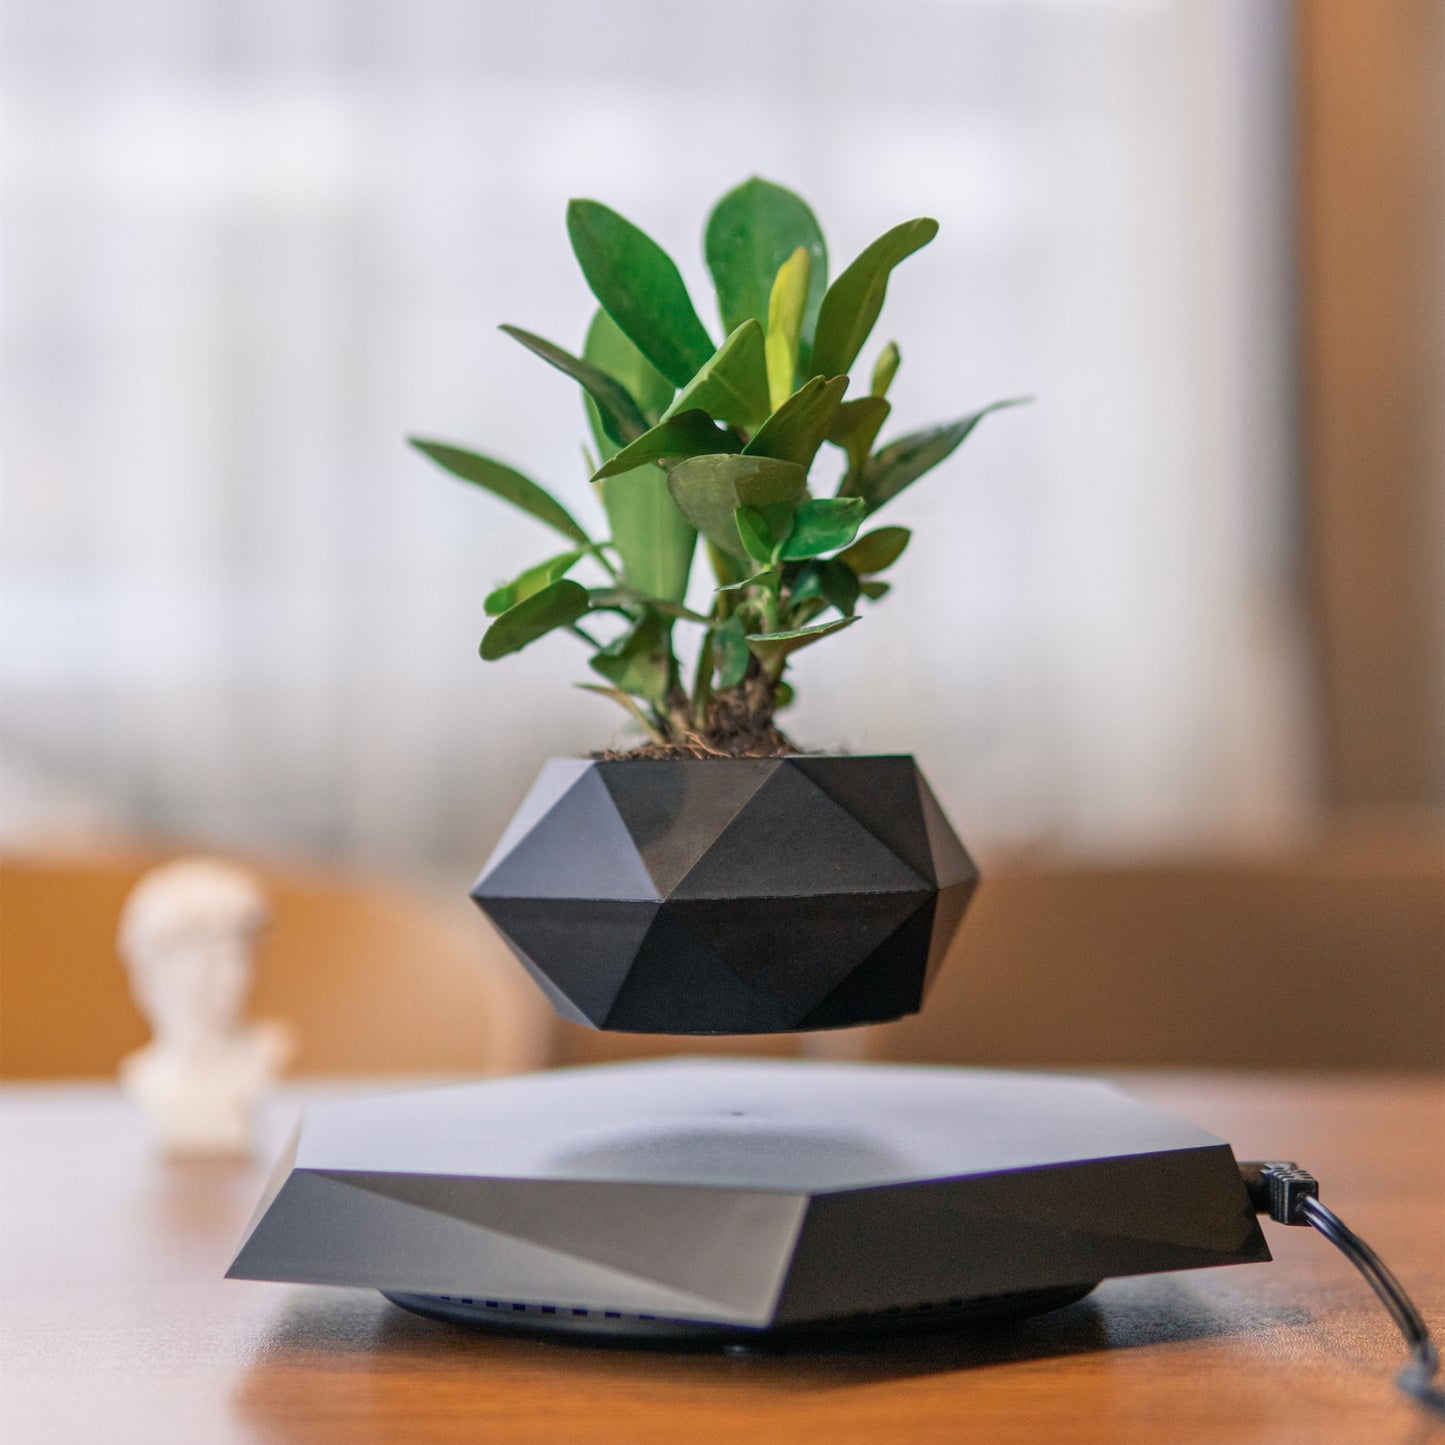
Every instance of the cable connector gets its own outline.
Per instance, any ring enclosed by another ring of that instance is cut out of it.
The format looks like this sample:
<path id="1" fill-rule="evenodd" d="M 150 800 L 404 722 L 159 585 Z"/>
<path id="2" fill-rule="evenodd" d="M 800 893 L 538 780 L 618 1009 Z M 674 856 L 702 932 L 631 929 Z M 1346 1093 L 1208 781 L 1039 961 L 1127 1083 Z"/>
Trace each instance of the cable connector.
<path id="1" fill-rule="evenodd" d="M 1306 1214 L 1304 1199 L 1319 1197 L 1319 1182 L 1314 1176 L 1291 1161 L 1246 1162 L 1239 1166 L 1252 1204 L 1257 1213 L 1267 1214 L 1271 1219 L 1282 1224 L 1309 1227 L 1310 1221 Z"/>
<path id="2" fill-rule="evenodd" d="M 1310 1226 L 1337 1247 L 1365 1278 L 1398 1327 L 1410 1351 L 1410 1361 L 1397 1377 L 1399 1388 L 1430 1412 L 1445 1418 L 1445 1391 L 1435 1384 L 1441 1363 L 1425 1320 L 1405 1290 L 1376 1253 L 1319 1199 L 1319 1181 L 1291 1161 L 1254 1162 L 1238 1165 L 1254 1211 L 1285 1225 Z"/>

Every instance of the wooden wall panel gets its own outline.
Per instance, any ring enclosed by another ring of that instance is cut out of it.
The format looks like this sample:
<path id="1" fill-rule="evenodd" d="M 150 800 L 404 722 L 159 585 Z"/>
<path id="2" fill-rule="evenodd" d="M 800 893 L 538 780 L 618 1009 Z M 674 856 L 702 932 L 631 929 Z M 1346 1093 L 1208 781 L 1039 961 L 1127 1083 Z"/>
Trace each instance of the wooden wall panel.
<path id="1" fill-rule="evenodd" d="M 1316 626 L 1327 801 L 1336 807 L 1427 808 L 1445 805 L 1445 335 L 1445 0 L 1296 0 L 1302 403 L 1306 558 Z"/>

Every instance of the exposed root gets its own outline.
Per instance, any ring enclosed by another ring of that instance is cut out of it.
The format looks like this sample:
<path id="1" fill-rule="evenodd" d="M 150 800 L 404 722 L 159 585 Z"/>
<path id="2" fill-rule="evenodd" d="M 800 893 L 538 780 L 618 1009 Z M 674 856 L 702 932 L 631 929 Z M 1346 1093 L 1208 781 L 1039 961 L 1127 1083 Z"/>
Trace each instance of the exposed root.
<path id="1" fill-rule="evenodd" d="M 610 749 L 593 752 L 587 756 L 603 761 L 616 761 L 632 759 L 676 759 L 699 760 L 749 758 L 768 758 L 796 755 L 803 753 L 779 731 L 772 729 L 773 741 L 756 740 L 745 745 L 738 743 L 726 750 L 712 745 L 698 734 L 690 733 L 680 741 L 664 746 L 651 742 L 626 750 Z"/>
<path id="2" fill-rule="evenodd" d="M 802 752 L 773 722 L 774 687 L 756 671 L 735 688 L 714 695 L 709 701 L 705 726 L 696 727 L 687 698 L 679 694 L 665 721 L 665 743 L 650 741 L 630 750 L 608 749 L 590 755 L 601 760 L 644 759 L 679 759 L 770 758 L 798 754 Z"/>

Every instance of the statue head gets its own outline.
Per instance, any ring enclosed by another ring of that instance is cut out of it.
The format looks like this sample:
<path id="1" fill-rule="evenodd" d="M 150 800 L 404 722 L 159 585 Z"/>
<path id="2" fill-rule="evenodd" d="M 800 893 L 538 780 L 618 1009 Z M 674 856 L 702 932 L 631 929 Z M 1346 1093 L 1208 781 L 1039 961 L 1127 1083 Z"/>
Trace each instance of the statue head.
<path id="1" fill-rule="evenodd" d="M 252 949 L 256 933 L 270 919 L 266 899 L 254 879 L 242 870 L 218 861 L 198 858 L 177 860 L 148 871 L 129 894 L 121 914 L 118 947 L 129 973 L 133 995 L 151 1025 L 157 1045 L 192 1049 L 223 1040 L 235 1031 L 250 986 Z"/>

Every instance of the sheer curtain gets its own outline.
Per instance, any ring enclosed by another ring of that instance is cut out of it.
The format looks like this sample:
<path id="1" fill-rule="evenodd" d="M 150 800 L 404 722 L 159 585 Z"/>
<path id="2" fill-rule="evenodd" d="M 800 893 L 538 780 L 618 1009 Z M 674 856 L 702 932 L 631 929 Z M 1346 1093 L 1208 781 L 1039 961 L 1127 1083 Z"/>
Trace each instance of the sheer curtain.
<path id="1" fill-rule="evenodd" d="M 902 339 L 894 415 L 908 427 L 1026 391 L 1036 404 L 989 419 L 951 463 L 891 509 L 917 532 L 889 600 L 846 635 L 801 656 L 791 732 L 807 745 L 916 752 L 968 837 L 1120 851 L 1252 837 L 1292 821 L 1307 790 L 1309 749 L 1292 600 L 1286 52 L 1279 6 L 1235 1 L 735 0 L 728 8 L 663 0 L 6 0 L 3 724 L 11 835 L 68 811 L 210 839 L 426 869 L 475 863 L 545 756 L 603 745 L 619 732 L 611 704 L 567 687 L 587 674 L 577 644 L 558 636 L 498 666 L 476 659 L 485 591 L 548 543 L 533 525 L 453 483 L 402 447 L 409 429 L 473 444 L 506 458 L 590 509 L 572 387 L 493 329 L 508 320 L 576 345 L 591 311 L 561 225 L 569 195 L 603 198 L 658 237 L 701 291 L 700 222 L 714 197 L 753 171 L 799 188 L 820 212 L 837 270 L 880 230 L 915 213 L 939 217 L 940 238 L 898 272 L 872 347 Z"/>

